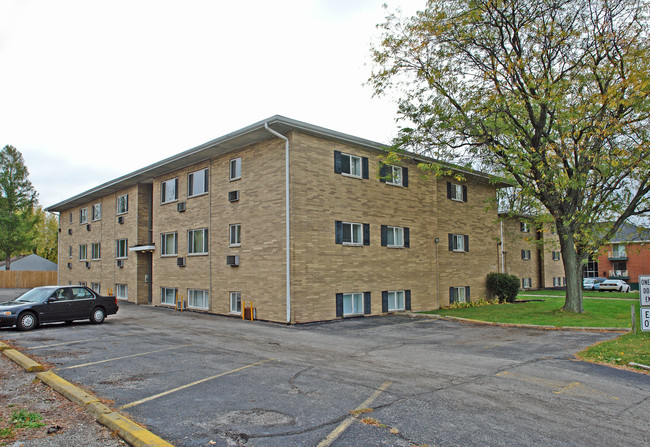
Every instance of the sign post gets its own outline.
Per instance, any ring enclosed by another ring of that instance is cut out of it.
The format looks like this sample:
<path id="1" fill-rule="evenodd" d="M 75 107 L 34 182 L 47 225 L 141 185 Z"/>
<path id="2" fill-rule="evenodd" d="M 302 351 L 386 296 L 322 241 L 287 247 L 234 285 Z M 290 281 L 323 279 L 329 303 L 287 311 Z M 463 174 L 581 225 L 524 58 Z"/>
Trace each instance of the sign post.
<path id="1" fill-rule="evenodd" d="M 650 331 L 650 275 L 639 275 L 639 281 L 640 311 L 640 324 L 642 331 Z"/>

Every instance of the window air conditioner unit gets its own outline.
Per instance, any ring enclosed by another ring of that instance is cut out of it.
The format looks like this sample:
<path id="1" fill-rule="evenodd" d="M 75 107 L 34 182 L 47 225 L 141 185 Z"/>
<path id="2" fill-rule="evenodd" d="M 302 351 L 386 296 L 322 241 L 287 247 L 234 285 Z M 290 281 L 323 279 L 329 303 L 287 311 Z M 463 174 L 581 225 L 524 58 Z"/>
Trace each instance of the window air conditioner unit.
<path id="1" fill-rule="evenodd" d="M 232 266 L 238 266 L 239 264 L 239 255 L 228 255 L 227 258 L 227 265 Z"/>
<path id="2" fill-rule="evenodd" d="M 177 205 L 177 211 L 180 212 L 184 212 L 186 209 L 186 203 L 184 202 L 179 202 Z"/>
<path id="3" fill-rule="evenodd" d="M 118 224 L 123 224 L 124 222 L 124 216 L 118 216 Z"/>
<path id="4" fill-rule="evenodd" d="M 86 227 L 87 231 L 91 231 L 91 225 L 89 224 L 88 223 Z"/>
<path id="5" fill-rule="evenodd" d="M 123 268 L 124 264 L 124 260 L 120 260 L 122 259 L 118 260 L 117 261 L 117 267 L 122 268 Z"/>
<path id="6" fill-rule="evenodd" d="M 68 268 L 71 269 L 72 269 L 72 263 L 69 262 L 67 265 Z"/>
<path id="7" fill-rule="evenodd" d="M 181 267 L 185 267 L 185 259 L 184 257 L 180 257 L 178 258 L 177 259 L 177 266 Z"/>
<path id="8" fill-rule="evenodd" d="M 72 229 L 68 229 L 68 234 L 71 235 L 72 235 Z"/>
<path id="9" fill-rule="evenodd" d="M 231 191 L 228 193 L 228 197 L 230 202 L 234 202 L 239 201 L 239 190 L 234 190 L 236 191 Z"/>
<path id="10" fill-rule="evenodd" d="M 60 234 L 62 230 L 62 229 L 60 227 L 58 230 Z"/>
<path id="11" fill-rule="evenodd" d="M 86 268 L 90 268 L 91 267 L 91 263 L 87 261 L 86 263 L 85 261 L 85 264 Z"/>

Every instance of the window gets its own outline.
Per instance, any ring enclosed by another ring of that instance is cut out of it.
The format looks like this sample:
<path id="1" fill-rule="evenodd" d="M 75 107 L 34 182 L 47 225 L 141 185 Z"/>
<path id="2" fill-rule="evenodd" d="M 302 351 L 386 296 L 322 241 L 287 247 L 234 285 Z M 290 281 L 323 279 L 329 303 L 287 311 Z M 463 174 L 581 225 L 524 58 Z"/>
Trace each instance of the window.
<path id="1" fill-rule="evenodd" d="M 75 288 L 71 289 L 72 295 L 71 299 L 85 298 L 87 293 L 88 292 L 84 289 Z M 79 284 L 81 286 L 85 286 L 88 284 L 84 281 L 80 281 Z"/>
<path id="2" fill-rule="evenodd" d="M 128 289 L 126 284 L 116 284 L 115 286 L 116 294 L 116 298 L 125 300 L 128 299 Z"/>
<path id="3" fill-rule="evenodd" d="M 343 293 L 343 316 L 363 314 L 363 293 Z"/>
<path id="4" fill-rule="evenodd" d="M 176 305 L 177 292 L 177 288 L 173 288 L 161 287 L 161 304 L 174 305 Z"/>
<path id="5" fill-rule="evenodd" d="M 92 243 L 91 246 L 91 259 L 94 260 L 99 260 L 101 256 L 100 249 L 100 243 L 98 242 L 96 243 Z"/>
<path id="6" fill-rule="evenodd" d="M 405 295 L 404 291 L 387 291 L 388 307 L 388 311 L 398 311 L 405 310 Z"/>
<path id="7" fill-rule="evenodd" d="M 123 194 L 125 195 L 118 196 L 117 199 L 117 213 L 118 215 L 127 213 L 128 211 L 128 194 Z"/>
<path id="8" fill-rule="evenodd" d="M 531 288 L 532 286 L 532 279 L 530 278 L 522 278 L 522 288 Z"/>
<path id="9" fill-rule="evenodd" d="M 465 303 L 470 302 L 470 289 L 469 285 L 464 287 L 450 287 L 450 304 L 457 303 Z"/>
<path id="10" fill-rule="evenodd" d="M 241 158 L 237 158 L 235 159 L 231 159 L 230 162 L 230 180 L 236 180 L 241 178 Z"/>
<path id="11" fill-rule="evenodd" d="M 69 258 L 72 258 L 72 246 L 69 246 Z"/>
<path id="12" fill-rule="evenodd" d="M 94 204 L 91 211 L 92 215 L 91 217 L 93 222 L 101 219 L 101 203 L 97 203 L 99 204 Z"/>
<path id="13" fill-rule="evenodd" d="M 188 175 L 188 197 L 191 197 L 204 194 L 208 192 L 208 187 L 209 177 L 208 168 L 201 170 L 193 172 Z"/>
<path id="14" fill-rule="evenodd" d="M 401 186 L 408 187 L 408 169 L 402 167 L 391 165 L 382 165 L 380 169 L 380 181 L 390 185 Z"/>
<path id="15" fill-rule="evenodd" d="M 612 246 L 613 251 L 611 257 L 614 258 L 625 258 L 627 257 L 626 253 L 626 249 L 625 245 L 621 244 L 617 244 Z"/>
<path id="16" fill-rule="evenodd" d="M 86 244 L 83 244 L 79 245 L 79 260 L 82 261 L 86 261 L 87 259 L 87 246 Z"/>
<path id="17" fill-rule="evenodd" d="M 230 241 L 229 243 L 231 247 L 234 246 L 240 246 L 241 244 L 241 224 L 232 224 L 234 225 L 230 225 Z"/>
<path id="18" fill-rule="evenodd" d="M 335 173 L 353 177 L 367 179 L 369 178 L 368 159 L 367 157 L 361 157 L 342 153 L 338 151 L 334 151 L 334 169 Z M 387 172 L 385 176 L 389 176 Z"/>
<path id="19" fill-rule="evenodd" d="M 343 244 L 354 244 L 358 245 L 362 244 L 362 224 L 358 223 L 349 223 L 343 222 Z"/>
<path id="20" fill-rule="evenodd" d="M 557 287 L 561 286 L 561 277 L 554 277 L 553 280 L 553 286 Z"/>
<path id="21" fill-rule="evenodd" d="M 559 251 L 552 251 L 552 260 L 557 261 L 559 261 L 561 255 Z"/>
<path id="22" fill-rule="evenodd" d="M 161 204 L 177 201 L 178 199 L 178 178 L 173 179 L 161 182 Z"/>
<path id="23" fill-rule="evenodd" d="M 177 255 L 177 232 L 171 233 L 161 233 L 161 256 L 173 256 Z"/>
<path id="24" fill-rule="evenodd" d="M 118 259 L 122 259 L 127 258 L 128 253 L 127 250 L 128 240 L 126 239 L 118 239 L 116 242 L 116 258 Z"/>
<path id="25" fill-rule="evenodd" d="M 95 293 L 100 294 L 101 292 L 100 293 L 101 288 L 100 287 L 100 283 L 91 282 L 91 291 L 92 289 Z"/>
<path id="26" fill-rule="evenodd" d="M 204 229 L 192 230 L 188 231 L 188 254 L 207 254 L 209 250 L 208 245 L 208 228 Z"/>
<path id="27" fill-rule="evenodd" d="M 405 227 L 395 227 L 381 225 L 381 245 L 389 247 L 410 247 L 410 233 L 409 228 Z"/>
<path id="28" fill-rule="evenodd" d="M 84 224 L 87 223 L 88 219 L 88 210 L 87 208 L 84 208 L 80 209 L 80 224 Z"/>
<path id="29" fill-rule="evenodd" d="M 525 222 L 520 222 L 520 228 L 521 232 L 528 233 L 530 232 L 530 227 L 529 223 Z"/>
<path id="30" fill-rule="evenodd" d="M 241 302 L 241 292 L 230 292 L 230 312 L 234 314 L 241 314 L 242 309 Z"/>
<path id="31" fill-rule="evenodd" d="M 469 252 L 469 235 L 449 234 L 449 251 L 465 252 Z"/>
<path id="32" fill-rule="evenodd" d="M 73 222 L 73 212 L 70 212 L 69 215 L 69 223 L 72 224 Z"/>
<path id="33" fill-rule="evenodd" d="M 531 250 L 529 249 L 522 249 L 521 252 L 521 256 L 522 260 L 530 260 L 531 258 Z"/>
<path id="34" fill-rule="evenodd" d="M 188 307 L 192 308 L 209 310 L 209 292 L 206 290 L 188 289 Z"/>
<path id="35" fill-rule="evenodd" d="M 451 182 L 447 182 L 447 198 L 456 201 L 467 202 L 467 186 L 453 183 Z"/>

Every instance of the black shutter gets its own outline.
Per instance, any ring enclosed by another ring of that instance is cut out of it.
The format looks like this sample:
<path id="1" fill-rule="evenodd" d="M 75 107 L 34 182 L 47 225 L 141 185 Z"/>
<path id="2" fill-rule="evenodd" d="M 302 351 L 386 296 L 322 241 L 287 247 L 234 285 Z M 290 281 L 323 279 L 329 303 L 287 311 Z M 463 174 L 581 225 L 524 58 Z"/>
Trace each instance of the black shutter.
<path id="1" fill-rule="evenodd" d="M 174 199 L 177 200 L 178 198 L 178 178 L 177 178 L 174 180 L 175 184 L 175 194 Z"/>
<path id="2" fill-rule="evenodd" d="M 381 225 L 381 246 L 387 246 L 387 226 L 385 225 Z"/>
<path id="3" fill-rule="evenodd" d="M 369 179 L 369 167 L 368 158 L 366 157 L 362 157 L 362 178 L 365 179 Z"/>
<path id="4" fill-rule="evenodd" d="M 382 291 L 382 312 L 384 313 L 388 312 L 388 291 Z"/>
<path id="5" fill-rule="evenodd" d="M 351 174 L 350 163 L 350 156 L 341 154 L 339 155 L 340 161 L 340 169 L 341 173 L 347 174 Z"/>
<path id="6" fill-rule="evenodd" d="M 341 293 L 337 293 L 336 296 L 336 316 L 338 317 L 342 317 L 343 315 L 343 294 Z"/>
<path id="7" fill-rule="evenodd" d="M 467 186 L 463 185 L 462 190 L 463 188 L 463 202 L 467 202 L 468 201 L 467 190 Z"/>
<path id="8" fill-rule="evenodd" d="M 341 158 L 341 152 L 339 151 L 334 151 L 334 172 L 338 174 L 342 173 Z"/>
<path id="9" fill-rule="evenodd" d="M 453 234 L 448 234 L 449 246 L 449 251 L 453 251 Z"/>
<path id="10" fill-rule="evenodd" d="M 342 221 L 335 221 L 335 243 L 338 244 L 342 244 L 343 232 L 343 226 Z"/>
<path id="11" fill-rule="evenodd" d="M 194 194 L 193 181 L 193 177 L 194 177 L 193 173 L 189 173 L 191 174 L 188 174 L 188 196 L 192 196 Z"/>
<path id="12" fill-rule="evenodd" d="M 451 182 L 447 182 L 447 198 L 450 199 L 452 198 L 452 187 Z"/>
<path id="13" fill-rule="evenodd" d="M 161 203 L 164 203 L 165 201 L 166 184 L 165 182 L 161 182 Z"/>
<path id="14" fill-rule="evenodd" d="M 364 292 L 364 314 L 368 315 L 369 314 L 371 313 L 371 292 Z"/>
<path id="15" fill-rule="evenodd" d="M 125 198 L 125 212 L 128 212 L 128 193 Z"/>
<path id="16" fill-rule="evenodd" d="M 453 304 L 456 300 L 455 288 L 454 287 L 450 287 L 449 289 L 450 295 L 449 293 L 450 301 L 449 299 L 450 304 Z"/>
<path id="17" fill-rule="evenodd" d="M 363 226 L 363 245 L 369 246 L 370 244 L 370 225 L 364 223 Z"/>
<path id="18" fill-rule="evenodd" d="M 408 227 L 404 227 L 404 247 L 408 248 L 409 246 L 410 248 L 410 231 Z"/>
<path id="19" fill-rule="evenodd" d="M 204 172 L 204 192 L 208 192 L 209 188 L 209 169 L 205 169 Z"/>
<path id="20" fill-rule="evenodd" d="M 470 286 L 466 286 L 465 288 L 465 292 L 466 302 L 470 303 L 469 302 L 471 301 L 470 296 Z"/>
<path id="21" fill-rule="evenodd" d="M 389 175 L 390 165 L 382 164 L 380 167 L 379 174 L 380 178 L 380 182 L 384 183 L 386 182 Z"/>
<path id="22" fill-rule="evenodd" d="M 468 235 L 464 235 L 464 251 L 467 252 L 469 251 L 469 237 Z"/>
<path id="23" fill-rule="evenodd" d="M 404 167 L 402 169 L 402 183 L 404 187 L 408 187 L 408 168 Z"/>
<path id="24" fill-rule="evenodd" d="M 405 310 L 411 311 L 411 291 L 409 290 L 405 290 Z"/>
<path id="25" fill-rule="evenodd" d="M 521 259 L 525 259 L 525 250 L 522 249 L 521 252 Z"/>

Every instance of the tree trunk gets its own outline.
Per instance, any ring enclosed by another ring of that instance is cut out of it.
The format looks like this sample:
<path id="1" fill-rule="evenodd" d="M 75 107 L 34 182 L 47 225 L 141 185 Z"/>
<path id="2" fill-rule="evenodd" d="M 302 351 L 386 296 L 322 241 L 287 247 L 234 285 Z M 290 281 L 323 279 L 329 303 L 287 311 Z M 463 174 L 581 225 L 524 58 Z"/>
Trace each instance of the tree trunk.
<path id="1" fill-rule="evenodd" d="M 8 271 L 10 270 L 11 258 L 11 256 L 7 256 L 7 258 L 5 260 L 5 270 Z"/>
<path id="2" fill-rule="evenodd" d="M 562 231 L 562 229 L 558 229 L 558 234 L 560 237 L 560 243 L 562 256 L 566 278 L 566 296 L 565 303 L 562 310 L 578 313 L 584 313 L 583 304 L 582 275 L 582 260 L 577 252 L 574 241 L 573 233 L 569 230 Z"/>

